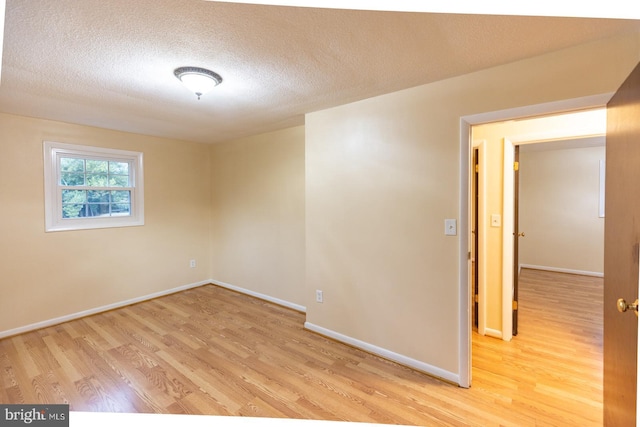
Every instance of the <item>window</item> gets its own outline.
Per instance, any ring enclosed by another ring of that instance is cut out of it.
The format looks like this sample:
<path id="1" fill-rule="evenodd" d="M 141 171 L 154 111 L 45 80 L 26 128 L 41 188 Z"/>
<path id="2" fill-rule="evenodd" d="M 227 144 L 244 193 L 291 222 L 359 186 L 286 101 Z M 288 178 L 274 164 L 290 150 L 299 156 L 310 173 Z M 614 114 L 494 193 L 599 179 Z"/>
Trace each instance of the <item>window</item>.
<path id="1" fill-rule="evenodd" d="M 53 231 L 131 226 L 144 225 L 142 153 L 45 141 L 44 146 L 45 200 L 45 231 Z"/>

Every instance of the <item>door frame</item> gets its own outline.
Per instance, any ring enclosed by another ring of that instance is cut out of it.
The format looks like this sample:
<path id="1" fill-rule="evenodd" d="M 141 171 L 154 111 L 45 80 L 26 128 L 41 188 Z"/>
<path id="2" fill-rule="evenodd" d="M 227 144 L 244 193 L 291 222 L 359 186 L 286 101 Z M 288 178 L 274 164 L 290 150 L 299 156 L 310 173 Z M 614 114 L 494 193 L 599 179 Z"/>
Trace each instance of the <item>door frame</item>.
<path id="1" fill-rule="evenodd" d="M 545 132 L 545 134 L 525 135 L 504 136 L 503 208 L 503 255 L 502 259 L 503 267 L 502 282 L 503 288 L 502 299 L 502 336 L 504 341 L 510 341 L 513 337 L 513 302 L 515 295 L 515 271 L 519 271 L 519 265 L 517 266 L 514 231 L 516 219 L 515 206 L 515 179 L 514 172 L 515 150 L 517 146 L 557 141 L 568 138 L 565 134 L 559 135 L 554 132 Z M 592 137 L 592 135 L 576 135 L 577 139 Z"/>
<path id="2" fill-rule="evenodd" d="M 502 224 L 502 247 L 503 251 L 502 258 L 502 339 L 509 342 L 513 336 L 513 307 L 512 303 L 514 294 L 514 277 L 513 279 L 515 258 L 514 244 L 515 204 L 514 196 L 515 188 L 514 172 L 515 150 L 516 142 L 514 137 L 503 137 L 503 201 Z"/>
<path id="3" fill-rule="evenodd" d="M 471 232 L 471 201 L 473 152 L 471 129 L 473 125 L 544 115 L 555 114 L 582 109 L 605 107 L 614 94 L 610 92 L 602 94 L 527 106 L 470 115 L 460 117 L 460 164 L 459 237 L 459 311 L 460 315 L 459 330 L 459 353 L 458 357 L 459 385 L 466 388 L 470 387 L 472 378 L 472 360 L 471 347 L 472 331 L 471 304 L 472 300 L 470 266 L 470 246 L 473 242 Z"/>

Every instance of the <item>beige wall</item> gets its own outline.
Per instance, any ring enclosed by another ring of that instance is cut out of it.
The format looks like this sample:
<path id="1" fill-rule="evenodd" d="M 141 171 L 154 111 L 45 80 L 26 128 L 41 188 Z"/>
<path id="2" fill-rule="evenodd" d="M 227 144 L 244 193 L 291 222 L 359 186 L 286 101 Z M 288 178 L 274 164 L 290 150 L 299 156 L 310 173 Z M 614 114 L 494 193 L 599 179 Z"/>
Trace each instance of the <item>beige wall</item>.
<path id="1" fill-rule="evenodd" d="M 0 333 L 29 325 L 166 290 L 207 280 L 210 274 L 209 226 L 210 214 L 209 146 L 16 116 L 0 114 L 0 236 Z M 144 152 L 145 194 L 145 226 L 133 227 L 44 233 L 43 164 L 43 139 Z M 197 268 L 189 268 L 189 259 L 197 259 Z"/>
<path id="2" fill-rule="evenodd" d="M 520 240 L 520 255 L 519 260 L 521 264 L 565 270 L 570 270 L 603 274 L 604 239 L 604 218 L 598 217 L 599 183 L 599 161 L 605 159 L 605 146 L 595 147 L 538 151 L 525 151 L 520 154 L 521 165 L 520 172 L 520 229 L 526 233 L 524 238 Z"/>
<path id="3" fill-rule="evenodd" d="M 304 133 L 304 127 L 300 126 L 212 146 L 212 174 L 211 179 L 213 195 L 212 224 L 212 279 L 268 297 L 304 307 Z"/>
<path id="4" fill-rule="evenodd" d="M 307 319 L 309 323 L 408 357 L 455 375 L 459 374 L 459 262 L 458 251 L 461 237 L 444 236 L 444 218 L 458 218 L 460 209 L 460 118 L 467 115 L 614 91 L 638 62 L 640 51 L 637 35 L 624 39 L 610 40 L 571 49 L 306 115 L 306 279 Z M 315 289 L 324 290 L 325 303 L 312 303 Z"/>

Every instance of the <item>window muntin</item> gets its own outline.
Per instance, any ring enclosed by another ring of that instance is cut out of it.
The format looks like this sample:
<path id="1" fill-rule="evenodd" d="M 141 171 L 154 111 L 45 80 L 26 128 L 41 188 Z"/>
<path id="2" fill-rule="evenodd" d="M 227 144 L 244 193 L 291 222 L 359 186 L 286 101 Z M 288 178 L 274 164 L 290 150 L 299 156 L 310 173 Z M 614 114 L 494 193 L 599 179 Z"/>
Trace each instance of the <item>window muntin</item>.
<path id="1" fill-rule="evenodd" d="M 129 185 L 133 180 L 129 173 L 132 169 L 129 161 L 83 158 L 61 155 L 59 159 L 59 180 L 58 185 L 62 187 L 61 196 L 62 218 L 66 219 L 103 216 L 116 216 L 131 215 L 131 192 L 135 189 Z"/>
<path id="2" fill-rule="evenodd" d="M 56 231 L 78 229 L 143 225 L 142 171 L 142 153 L 50 142 L 46 141 L 45 146 L 45 175 L 46 231 Z"/>

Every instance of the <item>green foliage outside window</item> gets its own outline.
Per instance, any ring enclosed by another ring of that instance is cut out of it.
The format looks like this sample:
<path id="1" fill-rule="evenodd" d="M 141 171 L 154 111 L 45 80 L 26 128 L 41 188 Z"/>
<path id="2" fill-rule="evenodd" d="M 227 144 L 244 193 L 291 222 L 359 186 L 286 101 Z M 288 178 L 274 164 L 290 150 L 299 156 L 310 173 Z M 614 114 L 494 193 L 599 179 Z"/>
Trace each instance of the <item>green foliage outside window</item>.
<path id="1" fill-rule="evenodd" d="M 129 162 L 63 157 L 60 160 L 60 185 L 67 188 L 62 190 L 62 204 L 63 218 L 70 218 L 131 215 L 131 190 L 126 187 L 130 187 Z"/>

